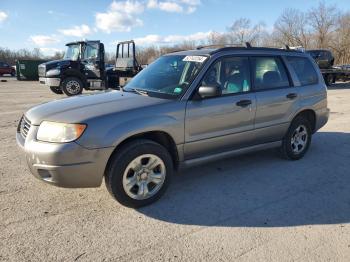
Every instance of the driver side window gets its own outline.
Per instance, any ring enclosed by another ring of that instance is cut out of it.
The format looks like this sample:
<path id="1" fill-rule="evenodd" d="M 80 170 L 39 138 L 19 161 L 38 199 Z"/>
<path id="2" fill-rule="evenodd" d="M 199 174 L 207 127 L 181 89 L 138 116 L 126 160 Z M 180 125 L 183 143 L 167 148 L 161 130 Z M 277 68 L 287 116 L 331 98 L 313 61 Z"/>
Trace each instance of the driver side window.
<path id="1" fill-rule="evenodd" d="M 84 59 L 88 60 L 97 59 L 98 57 L 98 44 L 87 44 L 85 50 L 84 55 Z"/>
<path id="2" fill-rule="evenodd" d="M 250 80 L 250 76 L 249 61 L 248 57 L 228 57 L 220 59 L 212 65 L 206 73 L 202 81 L 201 86 L 213 86 L 215 85 L 220 87 L 222 91 L 222 95 L 240 93 L 251 91 L 250 90 L 251 85 Z"/>

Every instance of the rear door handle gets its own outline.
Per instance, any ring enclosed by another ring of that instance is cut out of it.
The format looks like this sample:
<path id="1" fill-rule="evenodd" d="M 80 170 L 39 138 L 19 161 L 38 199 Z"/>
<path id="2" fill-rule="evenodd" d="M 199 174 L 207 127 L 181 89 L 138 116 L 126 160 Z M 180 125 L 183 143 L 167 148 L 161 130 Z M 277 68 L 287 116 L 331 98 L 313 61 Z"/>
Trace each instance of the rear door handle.
<path id="1" fill-rule="evenodd" d="M 240 101 L 239 101 L 235 104 L 238 106 L 242 107 L 246 107 L 252 104 L 252 101 L 250 100 L 242 100 Z"/>
<path id="2" fill-rule="evenodd" d="M 288 99 L 293 99 L 297 98 L 297 94 L 295 93 L 291 93 L 286 96 Z"/>

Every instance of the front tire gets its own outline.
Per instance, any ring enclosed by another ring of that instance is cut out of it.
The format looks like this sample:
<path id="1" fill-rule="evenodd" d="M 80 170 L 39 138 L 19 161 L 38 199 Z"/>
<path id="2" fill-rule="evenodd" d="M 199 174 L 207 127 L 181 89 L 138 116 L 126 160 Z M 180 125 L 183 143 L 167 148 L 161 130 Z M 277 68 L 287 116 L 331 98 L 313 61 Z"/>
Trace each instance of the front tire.
<path id="1" fill-rule="evenodd" d="M 148 205 L 158 200 L 164 193 L 170 182 L 173 171 L 173 162 L 171 156 L 165 147 L 159 144 L 150 140 L 140 139 L 128 143 L 122 146 L 111 159 L 105 173 L 105 183 L 109 192 L 118 202 L 127 207 L 137 208 Z"/>
<path id="2" fill-rule="evenodd" d="M 295 118 L 288 129 L 287 133 L 283 139 L 281 150 L 282 156 L 287 159 L 294 160 L 298 160 L 302 158 L 306 153 L 310 145 L 312 136 L 311 125 L 309 121 L 305 118 L 301 116 Z"/>
<path id="3" fill-rule="evenodd" d="M 73 96 L 81 94 L 83 90 L 83 85 L 82 81 L 78 78 L 74 77 L 68 77 L 64 79 L 61 85 L 61 88 L 64 93 L 68 96 Z"/>
<path id="4" fill-rule="evenodd" d="M 63 92 L 61 88 L 59 87 L 50 86 L 50 90 L 54 93 L 57 94 L 63 94 Z"/>

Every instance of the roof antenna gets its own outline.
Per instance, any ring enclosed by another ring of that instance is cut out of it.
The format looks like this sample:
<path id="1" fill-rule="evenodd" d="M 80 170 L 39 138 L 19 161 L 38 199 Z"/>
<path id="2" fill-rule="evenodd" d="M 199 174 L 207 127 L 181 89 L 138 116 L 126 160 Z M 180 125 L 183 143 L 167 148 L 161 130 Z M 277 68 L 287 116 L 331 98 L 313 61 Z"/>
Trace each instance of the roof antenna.
<path id="1" fill-rule="evenodd" d="M 252 48 L 252 47 L 250 43 L 251 42 L 247 42 L 245 44 L 247 49 L 248 48 Z"/>

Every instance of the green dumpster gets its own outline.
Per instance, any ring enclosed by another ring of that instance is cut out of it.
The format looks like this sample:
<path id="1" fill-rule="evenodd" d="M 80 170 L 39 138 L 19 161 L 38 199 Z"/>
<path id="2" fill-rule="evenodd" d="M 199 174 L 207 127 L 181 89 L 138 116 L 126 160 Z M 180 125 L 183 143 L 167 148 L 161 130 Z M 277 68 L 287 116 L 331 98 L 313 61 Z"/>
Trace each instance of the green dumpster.
<path id="1" fill-rule="evenodd" d="M 48 61 L 46 60 L 17 60 L 16 63 L 16 68 L 17 80 L 38 80 L 38 65 L 44 63 Z"/>

